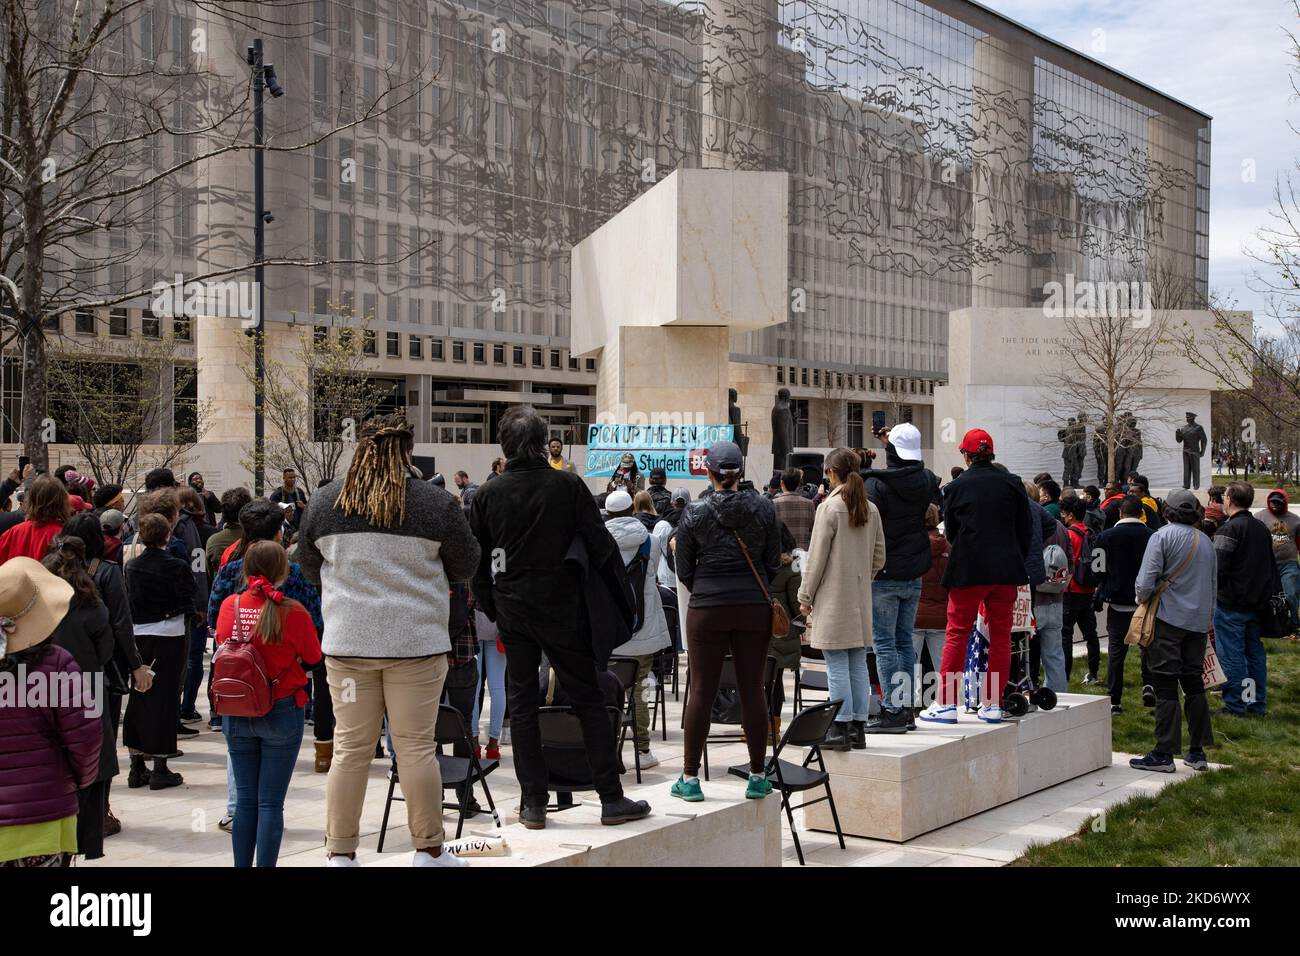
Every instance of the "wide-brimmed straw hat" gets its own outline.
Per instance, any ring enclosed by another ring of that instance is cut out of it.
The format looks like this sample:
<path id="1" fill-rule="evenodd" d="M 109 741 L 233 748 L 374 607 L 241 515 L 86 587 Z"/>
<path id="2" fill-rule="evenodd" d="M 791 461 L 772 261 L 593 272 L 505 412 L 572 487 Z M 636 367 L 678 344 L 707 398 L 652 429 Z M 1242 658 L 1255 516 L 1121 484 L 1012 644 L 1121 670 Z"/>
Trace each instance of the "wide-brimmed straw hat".
<path id="1" fill-rule="evenodd" d="M 49 571 L 39 562 L 27 557 L 13 557 L 0 566 L 0 658 L 40 644 L 53 633 L 67 613 L 74 592 L 71 585 Z"/>

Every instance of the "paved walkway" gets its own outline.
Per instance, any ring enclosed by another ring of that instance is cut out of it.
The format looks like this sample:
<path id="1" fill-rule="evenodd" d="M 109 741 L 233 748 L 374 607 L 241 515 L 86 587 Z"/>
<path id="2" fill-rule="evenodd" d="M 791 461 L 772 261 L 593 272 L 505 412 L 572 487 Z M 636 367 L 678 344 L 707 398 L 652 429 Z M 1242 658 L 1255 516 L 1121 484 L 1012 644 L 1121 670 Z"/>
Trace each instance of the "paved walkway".
<path id="1" fill-rule="evenodd" d="M 1116 754 L 1114 765 L 899 844 L 848 837 L 846 850 L 840 850 L 833 835 L 806 831 L 796 812 L 807 863 L 818 866 L 999 866 L 1014 860 L 1032 843 L 1051 842 L 1072 835 L 1087 821 L 1104 827 L 1104 810 L 1133 796 L 1153 793 L 1193 774 L 1180 764 L 1176 775 L 1150 774 L 1128 768 L 1126 754 Z M 111 805 L 123 824 L 123 833 L 106 840 L 106 857 L 87 866 L 230 866 L 232 861 L 228 835 L 217 828 L 226 800 L 225 738 L 207 730 L 204 722 L 201 735 L 180 742 L 185 755 L 169 764 L 186 778 L 183 786 L 164 791 L 128 790 L 125 772 L 114 780 Z M 313 773 L 313 743 L 309 727 L 286 803 L 286 827 L 279 866 L 314 866 L 323 864 L 324 775 Z M 408 865 L 411 846 L 406 832 L 404 804 L 395 802 L 384 854 L 375 853 L 387 786 L 388 760 L 373 761 L 362 826 L 361 862 L 366 865 Z M 631 772 L 623 779 L 631 794 L 650 801 L 658 814 L 682 809 L 667 793 L 680 771 L 682 758 L 681 705 L 668 696 L 669 741 L 657 731 L 653 747 L 662 764 L 643 773 L 643 786 L 637 787 Z M 745 784 L 720 769 L 746 759 L 742 745 L 711 745 L 712 780 L 703 783 L 706 795 L 721 790 L 738 797 Z M 519 793 L 507 744 L 501 767 L 487 778 L 504 822 L 514 822 Z M 484 814 L 466 823 L 466 834 L 492 831 L 492 818 Z M 787 866 L 798 862 L 788 829 L 783 828 L 783 850 Z M 448 838 L 455 832 L 455 817 L 448 813 Z M 551 815 L 549 826 L 563 826 L 563 816 Z"/>

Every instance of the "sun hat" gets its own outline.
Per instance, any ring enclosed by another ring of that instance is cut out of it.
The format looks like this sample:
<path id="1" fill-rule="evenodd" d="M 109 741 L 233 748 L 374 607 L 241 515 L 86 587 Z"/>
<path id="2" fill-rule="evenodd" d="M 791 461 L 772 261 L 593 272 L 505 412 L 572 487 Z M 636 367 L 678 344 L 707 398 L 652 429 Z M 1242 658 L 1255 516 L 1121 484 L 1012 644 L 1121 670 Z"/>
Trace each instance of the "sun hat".
<path id="1" fill-rule="evenodd" d="M 13 557 L 0 566 L 0 658 L 39 644 L 51 635 L 66 615 L 74 592 L 71 585 L 49 571 L 39 562 L 27 557 Z"/>

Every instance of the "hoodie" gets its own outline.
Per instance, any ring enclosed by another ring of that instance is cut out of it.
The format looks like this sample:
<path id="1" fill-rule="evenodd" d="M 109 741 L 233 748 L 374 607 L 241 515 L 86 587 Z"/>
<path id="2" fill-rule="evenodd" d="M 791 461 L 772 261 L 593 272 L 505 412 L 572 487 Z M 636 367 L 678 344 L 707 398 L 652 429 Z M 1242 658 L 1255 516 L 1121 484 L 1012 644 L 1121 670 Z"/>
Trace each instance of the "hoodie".
<path id="1" fill-rule="evenodd" d="M 1297 540 L 1300 533 L 1300 517 L 1289 512 L 1289 501 L 1285 491 L 1279 488 L 1270 492 L 1267 497 L 1268 502 L 1281 499 L 1282 512 L 1279 516 L 1266 508 L 1255 513 L 1255 517 L 1266 525 L 1272 537 L 1273 553 L 1276 564 L 1296 563 L 1298 557 Z"/>
<path id="2" fill-rule="evenodd" d="M 920 579 L 929 568 L 932 560 L 929 537 L 925 524 L 925 516 L 928 506 L 939 501 L 937 477 L 919 461 L 908 461 L 899 457 L 892 445 L 886 445 L 886 469 L 870 470 L 865 482 L 867 496 L 880 512 L 886 545 L 886 562 L 877 578 L 881 580 L 909 581 Z"/>
<path id="3" fill-rule="evenodd" d="M 636 516 L 610 518 L 605 525 L 618 547 L 625 567 L 633 560 L 647 539 L 651 542 L 648 567 L 644 583 L 644 618 L 641 628 L 633 634 L 631 640 L 615 648 L 613 656 L 636 657 L 653 654 L 669 646 L 671 642 L 656 579 L 663 552 L 658 538 L 648 532 Z"/>

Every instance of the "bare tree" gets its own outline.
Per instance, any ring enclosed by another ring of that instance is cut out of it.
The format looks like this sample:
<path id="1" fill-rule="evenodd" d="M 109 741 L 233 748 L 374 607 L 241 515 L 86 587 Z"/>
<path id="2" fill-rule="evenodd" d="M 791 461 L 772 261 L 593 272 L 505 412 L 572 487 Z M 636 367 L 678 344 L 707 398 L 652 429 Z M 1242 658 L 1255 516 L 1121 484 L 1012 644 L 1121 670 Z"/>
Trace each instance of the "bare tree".
<path id="1" fill-rule="evenodd" d="M 254 152 L 297 152 L 366 123 L 417 97 L 433 71 L 417 70 L 418 81 L 386 83 L 325 131 L 289 130 L 255 147 L 250 126 L 251 69 L 226 73 L 209 65 L 241 47 L 241 38 L 265 31 L 283 43 L 302 42 L 311 30 L 312 5 L 285 0 L 256 3 L 194 1 L 174 9 L 170 45 L 156 20 L 164 7 L 143 0 L 8 0 L 0 5 L 0 271 L 0 311 L 5 345 L 15 341 L 22 351 L 23 385 L 20 438 L 37 468 L 49 466 L 41 421 L 46 417 L 50 341 L 59 335 L 50 326 L 69 312 L 148 298 L 156 280 L 150 265 L 185 237 L 165 235 L 162 210 L 169 207 L 185 232 L 199 203 L 196 183 L 220 182 L 214 164 Z M 186 281 L 203 282 L 250 273 L 254 261 L 244 242 L 214 228 Z M 337 263 L 380 264 L 375 259 L 263 257 L 263 265 L 308 267 Z M 243 191 L 206 185 L 207 201 L 248 205 Z M 433 239 L 385 261 L 398 263 L 422 252 Z"/>
<path id="2" fill-rule="evenodd" d="M 145 470 L 181 463 L 211 425 L 210 405 L 186 399 L 195 383 L 196 367 L 177 361 L 177 343 L 171 336 L 156 341 L 142 338 L 117 342 L 98 341 L 80 345 L 76 352 L 51 353 L 47 376 L 51 387 L 50 417 L 56 429 L 52 442 L 75 445 L 97 482 L 131 487 Z"/>
<path id="3" fill-rule="evenodd" d="M 264 386 L 264 411 L 269 428 L 264 451 L 267 469 L 273 472 L 293 467 L 309 489 L 337 477 L 347 449 L 354 446 L 363 421 L 375 413 L 392 395 L 391 386 L 376 380 L 372 374 L 375 363 L 375 334 L 369 327 L 371 316 L 354 321 L 349 308 L 335 304 L 336 315 L 333 327 L 306 327 L 289 330 L 293 340 L 288 348 L 275 350 L 279 357 L 267 359 Z M 244 449 L 246 460 L 241 463 L 252 472 L 256 449 L 251 445 Z M 251 363 L 253 344 L 247 346 L 250 361 L 244 367 L 250 383 L 258 387 Z"/>
<path id="4" fill-rule="evenodd" d="M 847 392 L 842 374 L 827 371 L 824 374 L 820 392 L 821 401 L 819 419 L 825 433 L 827 446 L 832 448 L 839 447 L 843 442 L 847 425 L 845 399 Z"/>

